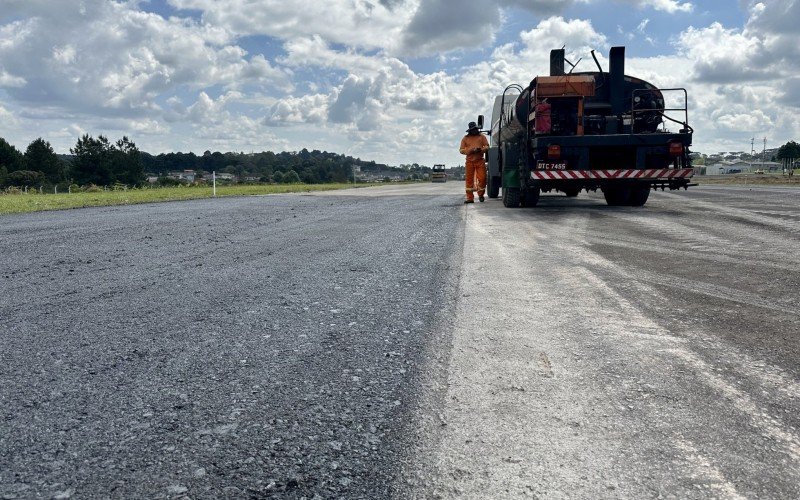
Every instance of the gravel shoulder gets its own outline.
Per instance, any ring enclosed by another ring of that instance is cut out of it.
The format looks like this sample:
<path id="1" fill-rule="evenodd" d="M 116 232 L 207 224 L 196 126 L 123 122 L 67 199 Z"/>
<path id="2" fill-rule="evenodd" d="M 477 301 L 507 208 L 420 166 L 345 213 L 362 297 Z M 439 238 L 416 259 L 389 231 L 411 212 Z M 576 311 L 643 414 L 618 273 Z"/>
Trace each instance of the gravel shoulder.
<path id="1" fill-rule="evenodd" d="M 447 352 L 438 328 L 442 308 L 453 302 L 451 287 L 460 251 L 463 210 L 456 190 L 432 191 L 425 185 L 385 197 L 367 188 L 343 195 L 289 195 L 197 201 L 5 216 L 1 230 L 0 356 L 0 498 L 142 498 L 311 497 L 388 498 L 410 448 L 408 425 L 417 406 L 430 352 Z"/>

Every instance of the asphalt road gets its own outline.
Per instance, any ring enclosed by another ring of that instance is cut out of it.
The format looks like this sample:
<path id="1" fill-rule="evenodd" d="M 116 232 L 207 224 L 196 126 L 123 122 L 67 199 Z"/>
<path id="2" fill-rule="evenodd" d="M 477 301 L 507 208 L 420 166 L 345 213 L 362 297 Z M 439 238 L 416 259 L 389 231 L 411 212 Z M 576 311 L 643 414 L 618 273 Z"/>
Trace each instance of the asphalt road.
<path id="1" fill-rule="evenodd" d="M 606 207 L 599 194 L 582 195 L 576 200 L 546 195 L 535 209 L 507 210 L 496 200 L 468 209 L 456 325 L 453 332 L 441 428 L 419 469 L 437 472 L 414 489 L 423 496 L 483 498 L 800 498 L 800 207 L 800 189 L 702 187 L 683 192 L 653 194 L 645 208 Z"/>
<path id="2" fill-rule="evenodd" d="M 583 194 L 577 199 L 544 195 L 538 208 L 508 210 L 497 199 L 464 207 L 458 182 L 313 194 L 210 200 L 0 216 L 0 498 L 262 497 L 351 498 L 800 498 L 800 189 L 702 187 L 679 193 L 655 193 L 644 208 L 606 207 L 599 194 Z"/>

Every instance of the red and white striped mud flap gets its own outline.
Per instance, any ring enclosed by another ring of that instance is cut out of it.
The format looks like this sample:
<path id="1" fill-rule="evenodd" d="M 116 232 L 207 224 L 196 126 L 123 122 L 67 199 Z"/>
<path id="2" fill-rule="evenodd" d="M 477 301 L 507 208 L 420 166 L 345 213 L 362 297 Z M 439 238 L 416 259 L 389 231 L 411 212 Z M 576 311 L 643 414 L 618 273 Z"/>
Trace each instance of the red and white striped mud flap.
<path id="1" fill-rule="evenodd" d="M 669 169 L 628 169 L 606 170 L 568 170 L 536 171 L 531 171 L 531 178 L 538 180 L 576 180 L 587 179 L 610 180 L 633 179 L 662 179 L 685 178 L 692 177 L 694 173 L 693 169 L 689 168 L 677 169 L 671 168 Z"/>

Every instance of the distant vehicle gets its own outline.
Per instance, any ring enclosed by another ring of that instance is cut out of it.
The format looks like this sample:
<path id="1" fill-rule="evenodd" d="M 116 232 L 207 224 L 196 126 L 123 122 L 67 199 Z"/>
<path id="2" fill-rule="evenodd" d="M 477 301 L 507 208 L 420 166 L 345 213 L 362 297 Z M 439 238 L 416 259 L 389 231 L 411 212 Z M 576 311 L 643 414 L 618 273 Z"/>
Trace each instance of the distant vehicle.
<path id="1" fill-rule="evenodd" d="M 765 174 L 765 171 L 761 169 L 758 169 L 753 172 L 755 174 Z"/>
<path id="2" fill-rule="evenodd" d="M 435 182 L 441 182 L 443 183 L 447 181 L 447 174 L 445 171 L 445 164 L 437 164 L 432 167 L 431 182 L 437 183 Z"/>

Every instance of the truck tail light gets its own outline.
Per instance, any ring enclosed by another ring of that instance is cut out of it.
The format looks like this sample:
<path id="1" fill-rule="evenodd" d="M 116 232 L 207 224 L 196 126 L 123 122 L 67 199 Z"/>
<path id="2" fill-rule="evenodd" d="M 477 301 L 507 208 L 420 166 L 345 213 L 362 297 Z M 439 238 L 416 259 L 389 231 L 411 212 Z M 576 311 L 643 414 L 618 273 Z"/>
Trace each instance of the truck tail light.
<path id="1" fill-rule="evenodd" d="M 669 155 L 675 157 L 680 156 L 682 155 L 684 151 L 684 147 L 682 143 L 680 142 L 670 142 L 669 145 Z"/>
<path id="2" fill-rule="evenodd" d="M 560 159 L 561 155 L 561 150 L 560 145 L 550 145 L 549 144 L 547 153 L 549 159 Z"/>

